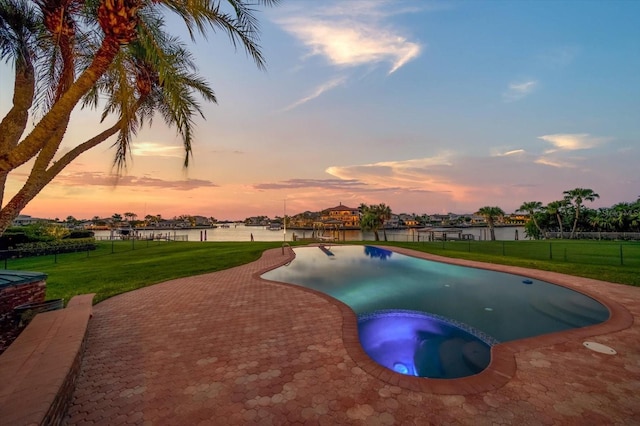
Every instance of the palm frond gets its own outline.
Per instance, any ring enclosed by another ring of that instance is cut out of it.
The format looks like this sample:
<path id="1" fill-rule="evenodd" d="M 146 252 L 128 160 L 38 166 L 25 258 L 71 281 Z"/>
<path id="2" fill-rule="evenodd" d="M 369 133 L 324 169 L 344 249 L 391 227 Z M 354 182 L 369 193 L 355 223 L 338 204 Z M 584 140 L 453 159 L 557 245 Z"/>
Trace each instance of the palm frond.
<path id="1" fill-rule="evenodd" d="M 14 61 L 18 62 L 26 60 L 26 56 L 30 55 L 35 44 L 37 34 L 40 28 L 39 24 L 40 20 L 37 8 L 33 6 L 32 2 L 21 0 L 16 1 L 2 0 L 0 3 L 0 59 L 7 61 Z"/>

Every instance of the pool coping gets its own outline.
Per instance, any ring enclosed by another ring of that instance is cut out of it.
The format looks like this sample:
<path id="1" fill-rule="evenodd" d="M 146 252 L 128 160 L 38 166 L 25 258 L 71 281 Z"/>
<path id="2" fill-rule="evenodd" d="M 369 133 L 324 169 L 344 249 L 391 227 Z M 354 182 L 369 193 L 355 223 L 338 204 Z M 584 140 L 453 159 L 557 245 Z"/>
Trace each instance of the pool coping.
<path id="1" fill-rule="evenodd" d="M 322 292 L 293 284 L 263 279 L 261 275 L 295 260 L 295 251 L 290 248 L 290 258 L 273 266 L 253 274 L 253 278 L 267 282 L 288 286 L 314 294 L 330 302 L 340 310 L 343 319 L 342 336 L 344 347 L 351 358 L 362 370 L 386 383 L 410 390 L 447 395 L 468 395 L 497 389 L 507 384 L 517 373 L 516 353 L 619 331 L 632 327 L 634 320 L 633 315 L 621 304 L 598 292 L 593 291 L 590 287 L 600 284 L 615 285 L 623 285 L 593 279 L 522 267 L 481 262 L 440 256 L 399 247 L 370 244 L 372 246 L 393 251 L 408 256 L 450 264 L 527 276 L 574 290 L 592 298 L 604 305 L 610 312 L 609 319 L 600 324 L 502 343 L 493 346 L 491 350 L 491 361 L 486 369 L 475 375 L 454 379 L 435 379 L 403 375 L 378 364 L 366 354 L 359 341 L 357 317 L 353 310 L 346 304 Z M 318 246 L 327 244 L 314 244 L 309 246 Z"/>

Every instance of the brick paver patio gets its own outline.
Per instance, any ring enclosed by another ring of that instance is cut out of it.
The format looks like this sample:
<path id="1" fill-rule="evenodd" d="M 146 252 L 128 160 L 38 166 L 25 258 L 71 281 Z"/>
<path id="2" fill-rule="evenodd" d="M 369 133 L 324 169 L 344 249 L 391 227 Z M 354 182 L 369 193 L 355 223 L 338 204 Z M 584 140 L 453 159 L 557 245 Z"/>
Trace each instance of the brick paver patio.
<path id="1" fill-rule="evenodd" d="M 562 424 L 591 425 L 640 423 L 640 327 L 635 319 L 640 318 L 640 288 L 531 270 L 528 275 L 574 287 L 598 296 L 616 311 L 613 325 L 583 329 L 581 333 L 530 339 L 502 347 L 506 365 L 475 379 L 450 386 L 380 370 L 359 349 L 353 316 L 337 301 L 293 286 L 259 280 L 261 272 L 290 260 L 278 249 L 266 252 L 258 262 L 224 271 L 170 281 L 117 296 L 94 306 L 82 368 L 66 424 L 204 425 L 287 424 L 355 425 L 430 424 Z M 601 354 L 583 347 L 584 339 L 614 347 L 616 355 Z"/>

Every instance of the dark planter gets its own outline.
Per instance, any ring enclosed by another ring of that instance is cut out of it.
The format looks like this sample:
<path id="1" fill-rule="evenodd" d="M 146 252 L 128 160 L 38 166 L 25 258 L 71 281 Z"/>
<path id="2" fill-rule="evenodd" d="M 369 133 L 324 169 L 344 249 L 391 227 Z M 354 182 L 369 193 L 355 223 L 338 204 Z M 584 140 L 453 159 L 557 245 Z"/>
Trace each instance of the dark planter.
<path id="1" fill-rule="evenodd" d="M 14 308 L 15 317 L 19 326 L 24 326 L 29 322 L 39 313 L 56 310 L 64 308 L 64 299 L 53 299 L 42 302 L 37 302 L 20 305 Z"/>

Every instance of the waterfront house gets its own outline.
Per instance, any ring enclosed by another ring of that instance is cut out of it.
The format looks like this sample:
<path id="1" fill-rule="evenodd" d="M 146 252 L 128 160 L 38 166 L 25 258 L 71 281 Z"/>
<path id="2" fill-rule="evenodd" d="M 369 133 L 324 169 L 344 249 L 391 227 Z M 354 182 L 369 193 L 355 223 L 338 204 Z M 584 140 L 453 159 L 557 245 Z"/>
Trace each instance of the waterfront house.
<path id="1" fill-rule="evenodd" d="M 323 210 L 321 216 L 321 222 L 329 222 L 334 223 L 341 222 L 343 228 L 360 228 L 360 209 L 343 206 L 341 203 L 337 206 Z"/>
<path id="2" fill-rule="evenodd" d="M 48 222 L 51 220 L 45 219 L 35 218 L 31 216 L 27 215 L 19 214 L 12 222 L 12 226 L 24 226 L 34 224 L 40 222 Z"/>

